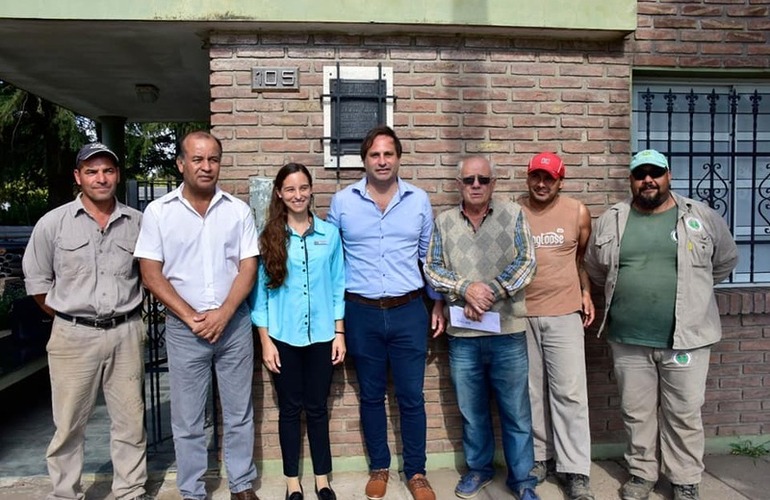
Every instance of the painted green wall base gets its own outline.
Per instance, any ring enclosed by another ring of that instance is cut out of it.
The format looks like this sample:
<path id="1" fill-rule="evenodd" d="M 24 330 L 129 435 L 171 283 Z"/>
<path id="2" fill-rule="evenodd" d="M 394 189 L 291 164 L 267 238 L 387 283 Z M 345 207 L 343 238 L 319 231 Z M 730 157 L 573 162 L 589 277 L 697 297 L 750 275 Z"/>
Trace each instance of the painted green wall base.
<path id="1" fill-rule="evenodd" d="M 742 441 L 749 440 L 756 444 L 761 444 L 770 440 L 770 435 L 758 435 L 754 436 L 744 436 L 714 437 L 706 439 L 706 454 L 729 454 L 731 450 L 730 445 Z M 464 466 L 464 460 L 462 452 L 429 453 L 426 469 L 433 470 L 451 468 L 462 470 Z M 621 459 L 625 449 L 625 443 L 604 443 L 592 445 L 592 460 L 604 460 Z M 357 457 L 337 457 L 333 459 L 335 472 L 342 472 L 366 471 L 368 467 L 365 457 L 359 456 Z M 282 464 L 280 459 L 263 461 L 260 465 L 260 475 L 267 476 L 282 475 Z M 300 471 L 312 471 L 311 461 L 308 457 L 300 464 Z M 495 461 L 498 466 L 505 466 L 502 452 L 498 450 Z M 395 469 L 397 463 L 400 470 L 402 464 L 400 456 L 394 456 L 391 469 Z M 220 474 L 225 474 L 223 463 Z"/>

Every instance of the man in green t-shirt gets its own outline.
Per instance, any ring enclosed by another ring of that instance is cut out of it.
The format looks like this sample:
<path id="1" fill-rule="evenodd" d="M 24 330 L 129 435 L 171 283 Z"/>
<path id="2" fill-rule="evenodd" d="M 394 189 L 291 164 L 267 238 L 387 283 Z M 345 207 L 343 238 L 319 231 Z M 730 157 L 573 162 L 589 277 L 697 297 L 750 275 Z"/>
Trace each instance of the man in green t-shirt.
<path id="1" fill-rule="evenodd" d="M 625 455 L 631 477 L 623 486 L 621 495 L 624 500 L 648 499 L 662 469 L 673 485 L 675 500 L 699 499 L 698 486 L 702 476 L 705 441 L 700 410 L 703 405 L 711 346 L 721 338 L 721 326 L 713 286 L 728 277 L 737 264 L 737 247 L 723 218 L 705 204 L 679 195 L 670 190 L 671 174 L 667 158 L 656 150 L 643 150 L 634 156 L 630 165 L 631 199 L 614 205 L 597 220 L 586 252 L 585 267 L 593 281 L 604 289 L 606 307 L 600 329 L 607 331 L 620 393 L 623 418 L 629 441 Z"/>

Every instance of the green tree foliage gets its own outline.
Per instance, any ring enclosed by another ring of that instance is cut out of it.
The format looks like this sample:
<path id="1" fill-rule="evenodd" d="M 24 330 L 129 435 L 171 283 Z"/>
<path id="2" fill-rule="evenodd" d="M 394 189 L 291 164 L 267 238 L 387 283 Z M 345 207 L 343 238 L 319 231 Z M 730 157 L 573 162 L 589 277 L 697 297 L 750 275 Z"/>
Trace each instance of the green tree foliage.
<path id="1" fill-rule="evenodd" d="M 47 211 L 71 200 L 76 191 L 72 173 L 77 152 L 83 145 L 96 139 L 96 130 L 92 121 L 0 80 L 0 225 L 32 225 Z M 176 141 L 189 131 L 208 129 L 208 123 L 127 123 L 125 133 L 126 160 L 120 171 L 123 180 L 175 179 L 180 177 L 175 164 Z"/>
<path id="2" fill-rule="evenodd" d="M 73 190 L 72 170 L 78 148 L 88 140 L 85 129 L 81 127 L 75 114 L 52 103 L 14 87 L 4 82 L 0 82 L 0 202 L 6 210 L 0 210 L 6 217 L 13 213 L 17 224 L 33 224 L 45 210 L 62 204 L 72 198 Z"/>
<path id="3" fill-rule="evenodd" d="M 179 123 L 161 122 L 154 123 L 129 123 L 126 127 L 126 162 L 125 173 L 128 178 L 147 180 L 154 179 L 177 179 L 182 178 L 175 164 L 177 149 L 177 142 L 188 132 L 198 130 L 208 130 L 209 124 L 200 122 Z"/>

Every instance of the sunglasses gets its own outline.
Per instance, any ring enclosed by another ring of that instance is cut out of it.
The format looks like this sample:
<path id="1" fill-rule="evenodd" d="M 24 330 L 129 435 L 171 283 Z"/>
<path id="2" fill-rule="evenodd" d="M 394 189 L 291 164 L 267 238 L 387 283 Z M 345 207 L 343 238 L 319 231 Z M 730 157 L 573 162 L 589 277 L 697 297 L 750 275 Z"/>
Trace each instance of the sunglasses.
<path id="1" fill-rule="evenodd" d="M 667 171 L 667 169 L 660 167 L 656 167 L 639 167 L 635 169 L 631 172 L 631 176 L 638 181 L 644 180 L 648 175 L 653 179 L 658 178 L 664 175 Z"/>
<path id="2" fill-rule="evenodd" d="M 489 185 L 492 179 L 490 176 L 474 175 L 476 176 L 469 176 L 463 177 L 459 179 L 463 184 L 469 186 L 473 185 L 476 179 L 480 185 Z"/>

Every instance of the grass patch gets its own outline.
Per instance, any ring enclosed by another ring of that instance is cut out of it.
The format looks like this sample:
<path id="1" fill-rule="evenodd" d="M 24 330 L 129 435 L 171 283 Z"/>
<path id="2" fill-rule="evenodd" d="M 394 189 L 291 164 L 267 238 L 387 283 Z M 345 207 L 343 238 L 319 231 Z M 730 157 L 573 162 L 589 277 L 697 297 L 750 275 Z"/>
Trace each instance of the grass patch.
<path id="1" fill-rule="evenodd" d="M 770 440 L 760 444 L 755 444 L 750 440 L 745 440 L 730 444 L 731 452 L 732 455 L 738 455 L 750 457 L 755 459 L 770 454 Z"/>

